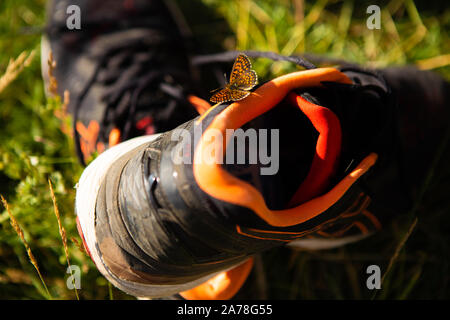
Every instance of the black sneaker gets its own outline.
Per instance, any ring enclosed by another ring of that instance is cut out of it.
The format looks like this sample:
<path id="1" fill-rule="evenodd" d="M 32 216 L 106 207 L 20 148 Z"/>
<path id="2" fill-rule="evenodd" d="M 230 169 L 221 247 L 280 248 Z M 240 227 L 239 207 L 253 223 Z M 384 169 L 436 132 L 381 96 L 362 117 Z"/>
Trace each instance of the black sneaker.
<path id="1" fill-rule="evenodd" d="M 106 151 L 88 166 L 79 181 L 76 204 L 80 232 L 95 264 L 108 280 L 127 293 L 140 297 L 163 297 L 179 293 L 185 299 L 227 299 L 236 294 L 250 272 L 254 255 L 270 248 L 287 244 L 310 248 L 325 248 L 359 240 L 378 230 L 396 215 L 409 209 L 449 123 L 450 85 L 434 74 L 407 68 L 370 71 L 354 67 L 337 68 L 315 68 L 309 64 L 301 63 L 310 70 L 291 73 L 265 82 L 240 101 L 217 104 L 198 117 L 162 134 L 140 137 L 122 143 Z M 237 52 L 199 59 L 206 63 L 237 57 Z M 275 54 L 247 52 L 250 57 L 262 56 L 280 58 Z M 285 60 L 301 61 L 288 56 Z"/>
<path id="2" fill-rule="evenodd" d="M 198 114 L 195 107 L 210 105 L 196 96 L 199 90 L 197 71 L 191 65 L 189 55 L 190 32 L 171 1 L 151 0 L 80 0 L 74 1 L 60 0 L 48 2 L 48 15 L 47 30 L 42 42 L 42 69 L 46 84 L 50 83 L 47 61 L 51 50 L 56 64 L 53 74 L 58 83 L 57 90 L 61 97 L 66 89 L 70 95 L 68 110 L 73 119 L 73 135 L 75 139 L 76 149 L 81 162 L 85 165 L 94 153 L 100 153 L 109 147 L 133 137 L 169 130 Z M 80 10 L 80 29 L 69 30 L 66 22 L 70 15 L 66 11 L 70 5 L 77 5 Z"/>

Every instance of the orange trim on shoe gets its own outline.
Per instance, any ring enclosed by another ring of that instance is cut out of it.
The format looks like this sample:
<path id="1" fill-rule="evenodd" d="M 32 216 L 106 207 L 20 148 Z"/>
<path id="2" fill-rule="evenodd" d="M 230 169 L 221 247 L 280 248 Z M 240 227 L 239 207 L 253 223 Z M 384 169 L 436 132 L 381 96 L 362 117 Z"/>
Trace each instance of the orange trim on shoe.
<path id="1" fill-rule="evenodd" d="M 119 129 L 118 128 L 114 128 L 110 131 L 109 138 L 109 143 L 108 141 L 109 147 L 111 147 L 120 143 L 121 137 L 121 133 Z"/>
<path id="2" fill-rule="evenodd" d="M 83 123 L 79 120 L 76 124 L 76 129 L 80 136 L 80 147 L 83 155 L 85 159 L 88 159 L 96 149 L 96 144 L 98 136 L 100 129 L 98 122 L 91 120 L 88 126 L 89 127 L 85 127 Z"/>
<path id="3" fill-rule="evenodd" d="M 245 99 L 232 104 L 215 117 L 200 139 L 194 154 L 193 170 L 195 179 L 200 188 L 212 197 L 231 203 L 249 208 L 262 219 L 272 226 L 283 227 L 292 226 L 306 221 L 325 211 L 338 201 L 357 179 L 369 170 L 375 163 L 378 157 L 374 152 L 368 156 L 348 175 L 327 193 L 296 207 L 283 210 L 269 210 L 264 199 L 259 191 L 248 183 L 241 180 L 228 173 L 220 166 L 222 154 L 216 154 L 216 161 L 203 161 L 203 150 L 210 150 L 215 141 L 207 141 L 205 137 L 209 131 L 217 130 L 226 138 L 226 129 L 236 129 L 274 107 L 292 90 L 307 87 L 320 86 L 322 81 L 331 81 L 352 84 L 351 80 L 344 74 L 333 68 L 319 68 L 310 70 L 292 73 L 272 80 L 259 87 L 254 93 Z M 228 140 L 225 140 L 222 150 L 226 150 Z"/>
<path id="4" fill-rule="evenodd" d="M 253 266 L 253 258 L 249 258 L 248 260 L 230 270 L 222 272 L 200 285 L 192 289 L 179 293 L 184 298 L 190 300 L 227 300 L 232 298 L 237 293 L 244 283 L 248 276 Z"/>
<path id="5" fill-rule="evenodd" d="M 207 111 L 211 106 L 211 104 L 207 101 L 197 96 L 193 95 L 188 95 L 187 98 L 188 101 L 195 107 L 197 111 L 200 115 Z"/>
<path id="6" fill-rule="evenodd" d="M 377 230 L 381 230 L 382 228 L 382 226 L 380 222 L 375 215 L 370 212 L 370 211 L 366 209 L 362 211 L 363 215 L 364 215 L 370 220 Z"/>
<path id="7" fill-rule="evenodd" d="M 91 120 L 87 128 L 80 120 L 76 124 L 76 129 L 80 136 L 80 145 L 81 151 L 85 159 L 87 159 L 96 151 L 101 154 L 106 148 L 104 142 L 97 142 L 100 129 L 100 127 L 97 121 Z M 108 146 L 111 147 L 120 143 L 121 139 L 121 131 L 117 128 L 113 128 L 109 135 L 109 139 Z"/>
<path id="8" fill-rule="evenodd" d="M 104 143 L 100 142 L 98 142 L 96 146 L 96 150 L 97 150 L 99 154 L 103 152 L 104 152 L 105 148 L 106 150 Z"/>

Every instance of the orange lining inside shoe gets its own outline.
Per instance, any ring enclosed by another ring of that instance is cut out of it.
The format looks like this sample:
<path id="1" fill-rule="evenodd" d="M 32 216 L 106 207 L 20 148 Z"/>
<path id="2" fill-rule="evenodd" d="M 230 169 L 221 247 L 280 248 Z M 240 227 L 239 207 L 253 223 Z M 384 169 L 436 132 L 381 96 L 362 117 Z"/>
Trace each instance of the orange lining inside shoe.
<path id="1" fill-rule="evenodd" d="M 288 96 L 288 100 L 294 105 L 299 107 L 303 113 L 307 116 L 319 134 L 316 145 L 316 151 L 308 174 L 291 199 L 288 205 L 289 208 L 296 206 L 321 194 L 329 187 L 330 181 L 337 168 L 338 160 L 340 154 L 342 135 L 340 121 L 333 111 L 325 107 L 320 106 L 310 102 L 292 92 Z"/>
<path id="2" fill-rule="evenodd" d="M 272 226 L 283 227 L 292 226 L 306 221 L 320 214 L 336 203 L 358 178 L 368 170 L 376 161 L 377 155 L 373 153 L 368 156 L 349 174 L 328 192 L 307 202 L 292 208 L 281 210 L 270 210 L 267 206 L 264 199 L 259 191 L 248 183 L 237 178 L 230 174 L 221 167 L 220 154 L 216 155 L 218 161 L 208 162 L 203 161 L 202 150 L 209 149 L 214 142 L 205 140 L 208 130 L 217 130 L 222 133 L 222 137 L 226 137 L 226 129 L 236 129 L 274 107 L 293 89 L 321 86 L 321 81 L 330 81 L 351 84 L 351 80 L 344 74 L 334 68 L 319 68 L 305 71 L 296 72 L 276 78 L 262 85 L 244 100 L 233 103 L 217 115 L 203 134 L 195 150 L 193 168 L 194 176 L 197 183 L 202 190 L 211 196 L 220 200 L 249 208 L 262 219 Z M 230 135 L 225 141 L 222 150 L 226 150 Z"/>

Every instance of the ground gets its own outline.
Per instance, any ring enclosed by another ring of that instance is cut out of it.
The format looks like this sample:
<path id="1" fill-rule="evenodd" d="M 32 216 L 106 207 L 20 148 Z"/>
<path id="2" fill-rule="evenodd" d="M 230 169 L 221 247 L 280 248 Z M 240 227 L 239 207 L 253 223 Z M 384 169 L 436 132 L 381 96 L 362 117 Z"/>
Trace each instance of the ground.
<path id="1" fill-rule="evenodd" d="M 61 130 L 61 121 L 53 115 L 62 107 L 59 98 L 46 99 L 40 71 L 40 40 L 45 22 L 45 0 L 1 0 L 0 5 L 0 77 L 0 177 L 0 193 L 9 205 L 9 214 L 4 205 L 0 207 L 0 299 L 135 299 L 109 285 L 79 246 L 80 239 L 76 231 L 73 209 L 75 185 L 83 169 L 76 159 L 72 141 Z M 434 70 L 450 80 L 450 7 L 443 1 L 308 1 L 299 0 L 231 1 L 209 0 L 198 1 L 178 0 L 197 39 L 205 43 L 206 50 L 214 50 L 219 38 L 225 48 L 231 50 L 266 50 L 288 55 L 306 52 L 330 56 L 378 67 L 413 64 L 422 69 Z M 450 298 L 450 230 L 449 205 L 445 204 L 449 188 L 448 167 L 437 160 L 433 175 L 423 189 L 423 197 L 417 200 L 414 212 L 400 214 L 400 219 L 369 239 L 341 248 L 317 252 L 295 251 L 285 248 L 268 251 L 257 259 L 257 266 L 238 297 L 286 299 L 365 299 Z M 70 263 L 81 270 L 81 287 L 78 291 L 68 289 L 68 261 L 55 212 L 59 213 L 59 222 L 64 229 Z M 274 63 L 261 59 L 253 64 L 259 75 L 269 77 L 291 70 L 287 63 Z M 384 278 L 381 290 L 371 291 L 366 288 L 366 268 L 373 264 L 379 265 Z M 367 6 L 377 3 L 382 11 L 380 29 L 367 29 Z M 10 214 L 15 217 L 29 249 L 11 224 Z M 53 185 L 58 211 L 54 206 L 48 180 Z M 418 224 L 411 228 L 416 215 Z M 34 265 L 30 261 L 29 252 L 32 252 Z"/>

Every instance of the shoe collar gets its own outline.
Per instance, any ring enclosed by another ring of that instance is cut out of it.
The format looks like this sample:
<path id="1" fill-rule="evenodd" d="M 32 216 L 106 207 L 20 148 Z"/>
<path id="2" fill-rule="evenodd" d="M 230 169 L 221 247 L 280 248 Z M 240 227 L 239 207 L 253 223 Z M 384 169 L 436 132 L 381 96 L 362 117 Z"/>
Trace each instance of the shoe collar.
<path id="1" fill-rule="evenodd" d="M 285 227 L 299 224 L 315 217 L 325 211 L 338 201 L 353 184 L 374 165 L 378 157 L 374 152 L 365 158 L 351 172 L 327 192 L 316 196 L 303 203 L 284 210 L 270 210 L 267 206 L 262 194 L 254 187 L 227 172 L 221 165 L 221 161 L 203 161 L 203 150 L 211 150 L 210 145 L 214 143 L 214 139 L 206 139 L 209 130 L 218 130 L 225 138 L 227 129 L 237 129 L 273 108 L 290 94 L 293 90 L 302 88 L 319 87 L 323 81 L 352 84 L 351 80 L 344 74 L 335 68 L 319 68 L 310 70 L 296 72 L 281 76 L 265 83 L 258 88 L 246 99 L 232 103 L 217 115 L 208 126 L 199 140 L 194 153 L 193 169 L 194 177 L 199 187 L 209 195 L 217 199 L 249 208 L 262 219 L 270 225 L 278 227 Z M 299 97 L 291 96 L 290 99 L 297 99 L 300 109 L 316 106 Z M 207 111 L 198 119 L 197 123 L 204 119 L 208 113 L 214 109 L 217 105 Z M 327 170 L 332 170 L 337 159 L 329 163 Z M 299 199 L 294 196 L 291 206 L 299 203 Z M 226 149 L 229 140 L 225 140 L 222 150 Z M 316 191 L 322 190 L 324 186 L 316 186 Z M 320 133 L 319 124 L 312 121 Z M 218 152 L 215 157 L 220 157 L 223 153 Z M 335 155 L 330 158 L 338 156 L 335 150 Z M 300 187 L 297 192 L 302 192 Z"/>

